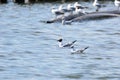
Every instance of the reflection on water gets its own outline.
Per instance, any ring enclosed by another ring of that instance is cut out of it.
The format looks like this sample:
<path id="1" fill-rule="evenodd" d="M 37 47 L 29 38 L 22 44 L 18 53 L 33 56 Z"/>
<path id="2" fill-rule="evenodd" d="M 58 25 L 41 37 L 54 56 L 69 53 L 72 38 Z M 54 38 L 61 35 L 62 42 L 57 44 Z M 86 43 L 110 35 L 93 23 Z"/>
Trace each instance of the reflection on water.
<path id="1" fill-rule="evenodd" d="M 52 7 L 54 4 L 45 3 L 47 4 L 22 5 L 19 5 L 11 3 L 8 4 L 6 4 L 0 5 L 0 40 L 0 79 L 3 80 L 39 80 L 37 79 L 44 80 L 80 80 L 119 80 L 120 78 L 120 66 L 119 68 L 120 60 L 120 53 L 119 55 L 120 49 L 120 37 L 119 39 L 120 31 L 120 23 L 119 25 L 120 18 L 116 18 L 94 21 L 87 21 L 79 23 L 74 23 L 71 25 L 63 25 L 60 23 L 48 24 L 42 23 L 39 21 L 49 19 L 53 17 L 48 7 Z M 85 54 L 81 54 L 71 55 L 70 50 L 71 49 L 62 49 L 58 47 L 56 39 L 63 37 L 64 38 L 64 42 L 70 41 L 77 40 L 75 46 L 77 49 L 82 48 L 86 46 L 90 46 L 91 47 L 87 50 L 86 50 Z M 108 9 L 114 7 L 114 6 L 115 5 L 109 4 L 107 8 L 104 9 Z M 84 2 L 85 6 L 87 4 L 88 6 L 93 7 L 89 4 Z M 57 6 L 61 4 L 56 4 L 56 5 Z"/>

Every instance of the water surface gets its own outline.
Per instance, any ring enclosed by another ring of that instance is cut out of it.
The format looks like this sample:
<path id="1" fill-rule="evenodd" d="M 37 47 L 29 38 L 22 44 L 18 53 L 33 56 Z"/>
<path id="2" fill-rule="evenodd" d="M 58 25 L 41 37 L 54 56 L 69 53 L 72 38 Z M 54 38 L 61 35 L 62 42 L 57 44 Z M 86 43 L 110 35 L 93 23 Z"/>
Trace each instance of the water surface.
<path id="1" fill-rule="evenodd" d="M 57 3 L 58 4 L 51 3 L 53 4 L 47 3 L 43 4 L 23 5 L 19 5 L 11 3 L 6 4 L 0 5 L 0 79 L 3 80 L 58 80 L 119 80 L 120 78 L 120 65 L 119 67 L 120 61 L 120 27 L 120 18 L 115 18 L 102 20 L 92 21 L 85 21 L 80 23 L 76 22 L 71 25 L 62 25 L 61 23 L 47 24 L 40 22 L 42 20 L 49 20 L 49 19 L 54 17 L 50 11 L 50 9 L 54 4 L 54 6 L 58 6 L 61 4 Z M 85 54 L 79 54 L 71 55 L 70 50 L 71 49 L 63 49 L 58 47 L 56 39 L 58 39 L 62 37 L 64 39 L 64 43 L 70 41 L 77 40 L 76 45 L 75 43 L 75 48 L 79 49 L 87 46 L 91 46 L 90 47 L 89 49 L 85 51 Z M 110 2 L 107 7 L 102 10 L 115 9 L 115 7 L 112 2 Z M 90 7 L 89 11 L 94 11 L 94 9 L 91 4 L 87 3 L 83 3 L 83 5 L 86 5 Z M 68 3 L 64 4 L 67 5 Z"/>

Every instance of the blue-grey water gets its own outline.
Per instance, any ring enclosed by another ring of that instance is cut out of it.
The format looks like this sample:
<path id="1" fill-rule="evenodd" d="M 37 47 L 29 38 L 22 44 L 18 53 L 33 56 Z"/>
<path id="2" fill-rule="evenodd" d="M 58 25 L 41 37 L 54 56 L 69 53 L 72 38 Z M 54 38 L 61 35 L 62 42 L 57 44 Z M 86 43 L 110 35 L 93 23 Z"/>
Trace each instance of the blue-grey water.
<path id="1" fill-rule="evenodd" d="M 77 22 L 72 23 L 72 25 L 63 25 L 60 23 L 46 24 L 39 21 L 44 20 L 48 20 L 54 17 L 50 11 L 51 6 L 59 6 L 60 4 L 51 3 L 27 5 L 19 5 L 11 2 L 7 4 L 1 4 L 0 7 L 0 80 L 120 80 L 120 18 L 115 18 L 100 20 Z M 56 40 L 60 38 L 64 38 L 64 43 L 75 40 L 77 40 L 76 44 L 75 42 L 75 48 L 79 49 L 88 46 L 91 47 L 85 51 L 85 54 L 76 54 L 72 55 L 69 48 L 59 48 Z M 112 2 L 105 2 L 109 4 L 108 5 L 104 10 L 105 10 L 111 9 L 109 10 L 116 9 L 116 8 Z M 82 4 L 90 7 L 89 11 L 94 11 L 94 6 L 93 8 L 92 3 L 86 3 L 88 2 Z M 63 5 L 67 5 L 69 3 L 67 3 Z"/>

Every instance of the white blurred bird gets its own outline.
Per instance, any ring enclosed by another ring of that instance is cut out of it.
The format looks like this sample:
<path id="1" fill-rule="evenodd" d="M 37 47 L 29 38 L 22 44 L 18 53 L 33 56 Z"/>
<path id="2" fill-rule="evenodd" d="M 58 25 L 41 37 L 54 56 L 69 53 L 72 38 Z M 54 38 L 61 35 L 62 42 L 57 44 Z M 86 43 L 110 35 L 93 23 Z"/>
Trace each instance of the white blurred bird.
<path id="1" fill-rule="evenodd" d="M 74 5 L 75 9 L 77 7 L 80 9 L 84 9 L 89 8 L 84 6 L 83 6 L 77 2 L 75 2 Z"/>
<path id="2" fill-rule="evenodd" d="M 79 14 L 83 13 L 81 14 L 85 14 L 88 13 L 83 10 L 89 8 L 84 6 L 83 6 L 77 2 L 75 2 L 74 5 L 75 9 L 75 13 Z"/>
<path id="3" fill-rule="evenodd" d="M 86 13 L 82 8 L 81 10 L 78 6 L 77 8 L 76 6 L 75 13 L 81 15 L 86 14 Z"/>
<path id="4" fill-rule="evenodd" d="M 67 9 L 71 11 L 72 14 L 75 10 L 75 7 L 70 4 L 68 4 Z"/>
<path id="5" fill-rule="evenodd" d="M 58 9 L 59 9 L 59 11 L 66 13 L 66 12 L 70 12 L 71 11 L 63 7 L 63 5 L 60 5 Z"/>
<path id="6" fill-rule="evenodd" d="M 64 15 L 64 12 L 60 11 L 57 9 L 53 7 L 51 11 L 56 17 L 57 19 L 57 16 L 62 15 Z"/>
<path id="7" fill-rule="evenodd" d="M 74 47 L 75 46 L 71 46 L 71 54 L 78 54 L 82 53 L 87 49 L 90 47 L 84 47 L 86 48 L 76 50 Z"/>
<path id="8" fill-rule="evenodd" d="M 117 8 L 118 6 L 118 11 L 120 7 L 120 0 L 115 0 L 114 3 Z"/>
<path id="9" fill-rule="evenodd" d="M 95 7 L 97 7 L 96 10 L 97 13 L 101 7 L 106 7 L 106 5 L 102 4 L 99 3 L 98 0 L 94 0 L 93 5 Z"/>
<path id="10" fill-rule="evenodd" d="M 75 40 L 66 44 L 63 45 L 62 40 L 63 42 L 63 39 L 59 39 L 57 40 L 58 42 L 58 46 L 61 47 L 69 47 L 69 48 L 78 40 Z"/>

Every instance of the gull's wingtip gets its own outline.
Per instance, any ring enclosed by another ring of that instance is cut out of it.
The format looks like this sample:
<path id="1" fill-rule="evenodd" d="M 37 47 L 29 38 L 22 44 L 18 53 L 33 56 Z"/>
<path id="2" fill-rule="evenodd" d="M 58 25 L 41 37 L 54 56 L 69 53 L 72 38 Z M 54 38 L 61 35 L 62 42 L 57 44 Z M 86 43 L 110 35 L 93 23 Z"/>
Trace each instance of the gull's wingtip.
<path id="1" fill-rule="evenodd" d="M 72 48 L 74 48 L 74 46 L 69 47 Z"/>
<path id="2" fill-rule="evenodd" d="M 90 47 L 88 46 L 86 47 L 84 48 L 87 49 Z"/>
<path id="3" fill-rule="evenodd" d="M 78 41 L 76 40 L 72 41 L 74 42 Z"/>

